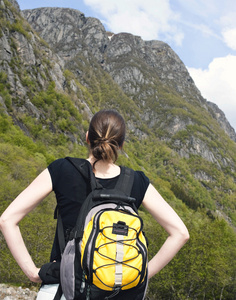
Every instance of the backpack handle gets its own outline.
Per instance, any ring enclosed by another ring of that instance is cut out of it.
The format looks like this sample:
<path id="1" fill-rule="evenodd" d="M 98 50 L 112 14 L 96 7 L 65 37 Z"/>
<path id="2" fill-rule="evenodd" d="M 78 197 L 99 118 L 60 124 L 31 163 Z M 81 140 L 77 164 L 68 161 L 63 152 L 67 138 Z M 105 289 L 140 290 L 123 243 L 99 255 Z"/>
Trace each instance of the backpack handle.
<path id="1" fill-rule="evenodd" d="M 113 194 L 105 194 L 101 193 L 97 195 L 95 195 L 94 194 L 93 199 L 98 201 L 99 200 L 103 199 L 104 200 L 121 200 L 128 203 L 135 203 L 136 201 L 136 199 L 135 198 L 123 195 Z"/>

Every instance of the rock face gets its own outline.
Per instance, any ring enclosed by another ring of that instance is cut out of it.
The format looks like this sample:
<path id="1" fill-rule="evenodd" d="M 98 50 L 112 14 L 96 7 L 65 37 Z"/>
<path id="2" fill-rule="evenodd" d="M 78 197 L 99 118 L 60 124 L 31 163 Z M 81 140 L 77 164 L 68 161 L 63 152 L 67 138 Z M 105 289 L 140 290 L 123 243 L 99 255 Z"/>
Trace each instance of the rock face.
<path id="1" fill-rule="evenodd" d="M 112 76 L 115 81 L 129 94 L 134 94 L 134 90 L 124 83 L 128 81 L 133 81 L 136 85 L 140 84 L 149 83 L 143 80 L 144 76 L 140 68 L 135 68 L 129 64 L 130 72 L 127 68 L 123 69 L 122 61 L 131 56 L 133 61 L 144 63 L 150 69 L 165 83 L 169 82 L 174 86 L 176 90 L 182 93 L 187 89 L 192 88 L 194 92 L 200 95 L 183 63 L 171 48 L 167 44 L 160 41 L 144 41 L 138 36 L 126 33 L 122 33 L 110 36 L 110 39 L 103 26 L 99 20 L 94 18 L 87 18 L 80 11 L 66 8 L 39 8 L 31 10 L 24 10 L 22 14 L 43 39 L 45 39 L 62 58 L 67 61 L 74 58 L 76 54 L 88 51 L 93 55 Z"/>
<path id="2" fill-rule="evenodd" d="M 9 2 L 18 10 L 16 11 L 20 11 L 20 8 L 18 2 L 15 0 L 9 0 Z"/>
<path id="3" fill-rule="evenodd" d="M 212 115 L 214 119 L 216 119 L 218 123 L 219 123 L 221 127 L 228 135 L 232 140 L 236 142 L 236 136 L 234 128 L 232 127 L 225 116 L 225 115 L 219 108 L 216 104 L 209 101 L 208 100 L 207 104 L 210 109 L 209 110 Z"/>
<path id="4" fill-rule="evenodd" d="M 109 41 L 105 30 L 100 21 L 94 18 L 85 18 L 84 14 L 77 10 L 62 8 L 39 8 L 41 9 L 27 10 L 22 11 L 23 15 L 36 31 L 39 32 L 41 37 L 46 40 L 49 44 L 65 61 L 73 59 L 78 54 L 85 50 L 90 51 L 95 56 L 98 61 L 103 59 L 103 50 L 105 46 Z"/>
<path id="5" fill-rule="evenodd" d="M 1 21 L 4 29 L 0 31 L 0 56 L 1 66 L 0 71 L 7 75 L 10 94 L 14 100 L 12 103 L 13 111 L 14 116 L 14 109 L 21 113 L 28 112 L 37 119 L 43 115 L 39 111 L 31 102 L 28 92 L 28 85 L 34 85 L 35 91 L 39 91 L 43 88 L 47 86 L 50 80 L 54 81 L 58 90 L 63 90 L 63 86 L 65 79 L 63 74 L 64 62 L 61 58 L 50 49 L 41 38 L 33 33 L 31 28 L 27 22 L 20 16 L 20 10 L 17 2 L 13 0 L 9 1 L 11 5 L 6 5 L 4 1 L 0 0 L 0 4 L 4 10 L 4 17 Z M 5 108 L 5 112 L 9 113 L 4 102 L 2 107 Z M 20 125 L 20 120 L 17 120 L 16 124 Z"/>
<path id="6" fill-rule="evenodd" d="M 132 81 L 137 84 L 149 84 L 151 79 L 144 80 L 146 76 L 145 69 L 148 69 L 152 72 L 163 82 L 171 85 L 180 93 L 184 92 L 186 89 L 193 88 L 195 93 L 199 93 L 194 84 L 187 70 L 182 62 L 172 49 L 165 43 L 160 41 L 143 41 L 140 37 L 125 33 L 121 33 L 113 36 L 106 50 L 107 61 L 106 68 L 112 75 L 116 82 L 118 82 L 121 86 L 125 86 L 127 79 Z M 123 57 L 132 57 L 133 62 L 137 64 L 134 68 L 130 63 L 129 66 L 130 71 L 128 77 L 124 76 L 127 70 L 121 73 L 118 66 Z M 133 90 L 126 87 L 125 90 L 130 94 L 135 94 Z M 141 65 L 137 65 L 140 60 Z M 154 85 L 153 89 L 155 89 Z"/>
<path id="7" fill-rule="evenodd" d="M 86 18 L 83 13 L 77 10 L 62 8 L 39 8 L 32 10 L 26 10 L 22 12 L 23 15 L 32 26 L 40 35 L 44 39 L 51 45 L 55 52 L 67 62 L 72 63 L 73 59 L 79 54 L 88 57 L 92 55 L 102 67 L 105 70 L 111 75 L 113 79 L 123 90 L 126 94 L 142 107 L 142 111 L 146 119 L 149 119 L 149 126 L 160 126 L 162 129 L 162 123 L 155 122 L 159 119 L 158 113 L 154 113 L 147 108 L 150 104 L 150 99 L 158 101 L 159 88 L 161 84 L 174 91 L 188 102 L 199 106 L 208 111 L 232 140 L 236 141 L 236 135 L 234 130 L 218 108 L 205 100 L 196 87 L 185 66 L 176 54 L 167 44 L 160 41 L 144 41 L 139 37 L 128 33 L 112 34 L 106 32 L 100 21 L 94 18 Z M 173 122 L 173 128 L 168 128 L 170 132 L 176 132 L 178 127 L 183 131 L 183 126 L 178 126 Z M 184 127 L 185 129 L 191 123 L 195 123 L 190 120 Z"/>

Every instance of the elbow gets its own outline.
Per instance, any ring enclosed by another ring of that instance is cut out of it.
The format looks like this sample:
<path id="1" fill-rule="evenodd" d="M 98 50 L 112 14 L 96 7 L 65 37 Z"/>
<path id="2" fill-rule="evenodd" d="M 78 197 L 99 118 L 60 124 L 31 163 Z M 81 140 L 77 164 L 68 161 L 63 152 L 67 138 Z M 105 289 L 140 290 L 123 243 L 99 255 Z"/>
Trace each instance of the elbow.
<path id="1" fill-rule="evenodd" d="M 2 231 L 4 225 L 4 221 L 1 215 L 0 220 L 0 231 Z"/>
<path id="2" fill-rule="evenodd" d="M 183 245 L 184 244 L 189 240 L 190 236 L 188 231 L 186 227 L 184 230 L 182 230 L 180 234 Z"/>
<path id="3" fill-rule="evenodd" d="M 1 215 L 0 218 L 0 231 L 3 231 L 5 224 L 6 223 L 3 217 Z"/>
<path id="4" fill-rule="evenodd" d="M 181 247 L 189 240 L 190 236 L 188 230 L 185 226 L 182 226 L 175 231 L 172 236 L 174 237 L 176 241 L 179 245 Z"/>
<path id="5" fill-rule="evenodd" d="M 172 234 L 171 233 L 169 237 L 173 238 L 174 239 L 176 244 L 177 244 L 179 248 L 182 248 L 187 241 L 189 240 L 190 236 L 188 231 L 186 227 L 184 226 L 182 227 L 181 227 L 176 230 Z"/>
<path id="6" fill-rule="evenodd" d="M 1 217 L 0 215 L 0 231 L 2 231 L 3 232 L 5 228 L 7 228 L 9 225 L 9 220 L 6 216 L 5 218 L 3 214 Z"/>

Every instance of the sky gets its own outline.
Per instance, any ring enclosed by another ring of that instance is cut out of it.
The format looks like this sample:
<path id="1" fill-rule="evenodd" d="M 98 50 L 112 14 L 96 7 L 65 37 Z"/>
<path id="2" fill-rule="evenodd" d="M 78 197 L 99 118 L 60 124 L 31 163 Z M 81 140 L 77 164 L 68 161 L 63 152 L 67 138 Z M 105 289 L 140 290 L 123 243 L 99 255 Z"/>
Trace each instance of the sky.
<path id="1" fill-rule="evenodd" d="M 84 13 L 86 17 L 94 17 L 99 19 L 103 24 L 107 30 L 115 33 L 124 32 L 128 32 L 142 37 L 143 40 L 160 40 L 170 45 L 186 66 L 190 74 L 203 97 L 209 101 L 216 103 L 225 114 L 232 127 L 236 130 L 236 0 L 230 0 L 130 0 L 31 0 L 18 0 L 21 9 L 30 9 L 40 7 L 67 7 L 77 9 Z"/>

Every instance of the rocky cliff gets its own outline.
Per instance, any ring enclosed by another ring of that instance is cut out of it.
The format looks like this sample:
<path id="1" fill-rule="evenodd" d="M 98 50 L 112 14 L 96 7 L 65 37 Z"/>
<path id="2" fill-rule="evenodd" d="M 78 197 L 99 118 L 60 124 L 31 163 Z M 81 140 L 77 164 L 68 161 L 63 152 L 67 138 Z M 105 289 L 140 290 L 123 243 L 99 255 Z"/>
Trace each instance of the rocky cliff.
<path id="1" fill-rule="evenodd" d="M 153 118 L 145 110 L 145 104 L 148 98 L 152 97 L 158 100 L 158 87 L 157 80 L 167 87 L 169 87 L 176 92 L 188 102 L 193 102 L 197 105 L 210 112 L 230 138 L 236 141 L 236 135 L 234 130 L 218 107 L 203 99 L 199 91 L 196 87 L 185 66 L 173 50 L 167 44 L 160 41 L 143 41 L 140 37 L 125 33 L 115 34 L 107 33 L 100 21 L 94 18 L 86 18 L 82 12 L 70 9 L 51 8 L 41 8 L 39 9 L 23 11 L 23 15 L 33 27 L 53 48 L 66 62 L 74 59 L 76 55 L 81 54 L 87 56 L 91 53 L 101 65 L 122 88 L 125 93 L 130 97 L 137 100 L 143 107 L 142 112 L 153 122 Z M 169 132 L 176 131 L 173 126 L 176 128 L 174 123 Z M 183 129 L 183 125 L 178 127 Z"/>
<path id="2" fill-rule="evenodd" d="M 0 59 L 1 63 L 0 72 L 0 80 L 5 86 L 4 91 L 0 91 L 0 104 L 5 113 L 11 116 L 13 120 L 27 135 L 32 136 L 32 132 L 30 132 L 29 127 L 24 123 L 28 115 L 37 126 L 42 126 L 49 128 L 54 134 L 63 132 L 59 127 L 55 127 L 55 123 L 52 117 L 52 113 L 39 105 L 35 105 L 32 101 L 35 95 L 41 91 L 46 91 L 52 81 L 57 91 L 64 92 L 64 89 L 66 80 L 64 76 L 65 62 L 57 53 L 53 51 L 43 39 L 35 33 L 28 23 L 22 16 L 17 2 L 13 0 L 9 1 L 0 0 L 0 11 L 1 15 L 0 24 Z M 68 131 L 62 134 L 71 138 L 69 139 L 75 142 L 77 138 Z M 84 109 L 88 115 L 92 115 L 90 110 L 87 105 Z M 77 123 L 77 130 L 81 132 L 81 126 Z M 84 101 L 80 99 L 77 105 Z"/>
<path id="3" fill-rule="evenodd" d="M 7 6 L 3 0 L 1 0 L 0 3 L 2 12 L 4 10 L 4 17 L 1 21 L 2 28 L 0 38 L 0 49 L 1 71 L 3 71 L 7 74 L 8 82 L 10 86 L 10 90 L 15 99 L 21 100 L 23 106 L 21 108 L 23 111 L 25 104 L 29 109 L 34 107 L 30 104 L 30 100 L 27 96 L 27 80 L 36 83 L 35 88 L 39 90 L 47 83 L 49 78 L 54 81 L 58 89 L 61 90 L 64 82 L 63 71 L 64 62 L 57 54 L 53 53 L 43 40 L 38 36 L 34 34 L 29 25 L 18 13 L 17 17 L 15 16 L 13 6 Z M 15 9 L 18 11 L 19 7 L 16 1 L 12 0 Z M 50 61 L 51 63 L 50 67 L 48 67 Z M 37 114 L 37 110 L 35 110 L 36 116 Z"/>

